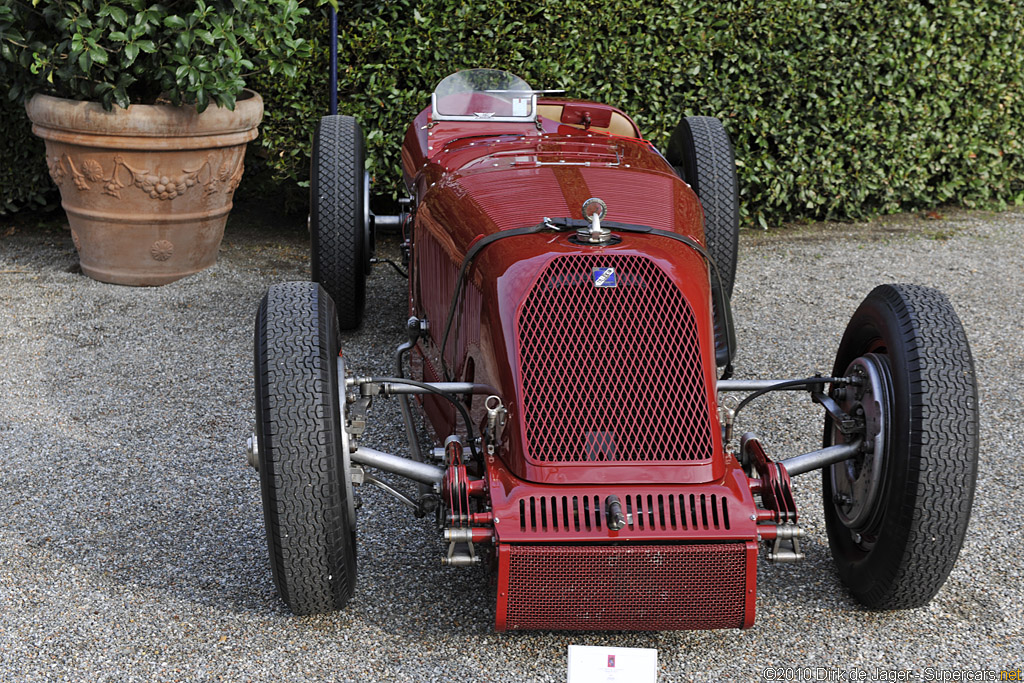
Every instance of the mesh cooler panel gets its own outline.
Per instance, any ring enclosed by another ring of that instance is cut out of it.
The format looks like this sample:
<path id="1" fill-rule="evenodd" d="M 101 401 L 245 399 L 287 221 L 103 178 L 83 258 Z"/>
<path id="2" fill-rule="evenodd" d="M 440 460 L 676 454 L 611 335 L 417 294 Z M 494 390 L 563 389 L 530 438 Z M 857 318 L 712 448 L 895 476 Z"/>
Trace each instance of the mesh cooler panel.
<path id="1" fill-rule="evenodd" d="M 639 256 L 570 255 L 554 259 L 540 277 L 522 307 L 518 323 L 523 403 L 527 457 L 539 463 L 703 460 L 712 456 L 712 439 L 695 316 L 688 302 L 666 274 L 650 260 Z M 615 268 L 616 287 L 597 287 L 594 283 L 594 269 Z"/>
<path id="2" fill-rule="evenodd" d="M 739 628 L 743 626 L 745 610 L 745 548 L 743 543 L 714 544 L 605 546 L 510 546 L 510 555 L 506 625 L 510 629 L 621 630 L 654 630 Z"/>

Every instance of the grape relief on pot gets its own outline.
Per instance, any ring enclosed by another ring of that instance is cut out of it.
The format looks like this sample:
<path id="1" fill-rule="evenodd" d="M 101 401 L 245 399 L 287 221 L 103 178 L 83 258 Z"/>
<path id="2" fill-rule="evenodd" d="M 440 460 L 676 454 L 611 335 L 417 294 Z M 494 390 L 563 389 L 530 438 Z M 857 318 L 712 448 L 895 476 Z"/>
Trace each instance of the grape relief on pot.
<path id="1" fill-rule="evenodd" d="M 103 193 L 121 200 L 121 190 L 130 186 L 136 186 L 155 200 L 173 200 L 195 186 L 202 186 L 205 197 L 221 192 L 231 195 L 240 183 L 243 172 L 243 158 L 239 158 L 233 169 L 226 162 L 216 170 L 209 156 L 200 167 L 191 170 L 185 169 L 177 175 L 167 175 L 159 171 L 138 170 L 128 165 L 121 155 L 114 156 L 112 169 L 108 175 L 100 161 L 89 158 L 76 164 L 67 154 L 47 159 L 50 176 L 59 187 L 69 175 L 78 191 L 88 191 L 93 189 L 93 184 L 101 184 Z"/>

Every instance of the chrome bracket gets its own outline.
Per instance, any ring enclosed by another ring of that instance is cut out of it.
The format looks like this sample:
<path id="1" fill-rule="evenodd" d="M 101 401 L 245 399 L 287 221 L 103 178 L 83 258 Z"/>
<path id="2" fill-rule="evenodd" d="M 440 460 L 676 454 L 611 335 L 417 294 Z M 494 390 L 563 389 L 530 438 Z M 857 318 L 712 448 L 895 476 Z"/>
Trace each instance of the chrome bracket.
<path id="1" fill-rule="evenodd" d="M 406 506 L 412 509 L 417 517 L 423 517 L 426 512 L 426 507 L 425 498 L 415 501 L 383 481 L 366 472 L 364 468 L 360 465 L 352 464 L 350 468 L 351 477 L 350 482 L 354 485 L 371 484 L 379 488 Z"/>
<path id="2" fill-rule="evenodd" d="M 489 455 L 494 455 L 497 448 L 500 443 L 507 420 L 507 410 L 504 406 L 500 397 L 496 395 L 490 395 L 485 402 L 485 407 L 487 411 L 487 418 L 486 427 L 484 432 L 486 444 L 486 450 Z"/>
<path id="3" fill-rule="evenodd" d="M 813 401 L 822 405 L 831 417 L 835 426 L 844 436 L 849 437 L 853 435 L 863 433 L 865 428 L 865 421 L 863 418 L 852 416 L 845 412 L 833 398 L 821 392 L 812 392 L 811 395 Z"/>
<path id="4" fill-rule="evenodd" d="M 455 566 L 464 567 L 481 563 L 481 557 L 475 553 L 474 544 L 471 540 L 466 543 L 468 552 L 457 552 L 458 541 L 453 540 L 449 543 L 449 547 L 446 556 L 442 558 L 442 564 L 446 566 Z"/>
<path id="5" fill-rule="evenodd" d="M 802 528 L 795 524 L 784 523 L 776 526 L 776 536 L 772 547 L 767 556 L 768 561 L 774 563 L 794 563 L 805 559 L 805 555 L 801 549 L 799 539 L 805 535 Z M 782 543 L 788 543 L 788 547 L 784 548 Z"/>

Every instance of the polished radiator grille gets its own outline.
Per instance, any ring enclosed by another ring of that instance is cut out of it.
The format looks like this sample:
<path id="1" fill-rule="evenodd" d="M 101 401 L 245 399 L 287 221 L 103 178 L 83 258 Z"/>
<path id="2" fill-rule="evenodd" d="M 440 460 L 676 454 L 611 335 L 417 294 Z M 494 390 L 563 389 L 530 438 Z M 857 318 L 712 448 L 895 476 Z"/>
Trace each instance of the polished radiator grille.
<path id="1" fill-rule="evenodd" d="M 711 427 L 694 310 L 662 269 L 645 257 L 627 255 L 570 255 L 554 259 L 542 273 L 522 307 L 517 321 L 527 458 L 540 463 L 565 463 L 705 460 L 712 456 Z"/>
<path id="2" fill-rule="evenodd" d="M 507 582 L 507 604 L 504 624 L 507 629 L 639 630 L 738 628 L 743 627 L 746 607 L 746 560 L 744 543 L 705 543 L 701 544 L 594 546 L 511 546 Z"/>

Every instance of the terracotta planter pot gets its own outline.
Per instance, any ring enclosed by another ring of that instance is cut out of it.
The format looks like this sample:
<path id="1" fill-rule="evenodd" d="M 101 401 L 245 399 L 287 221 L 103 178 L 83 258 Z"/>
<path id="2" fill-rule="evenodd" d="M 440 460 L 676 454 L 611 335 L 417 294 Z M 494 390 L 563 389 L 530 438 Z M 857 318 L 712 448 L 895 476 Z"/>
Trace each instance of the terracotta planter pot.
<path id="1" fill-rule="evenodd" d="M 200 115 L 191 107 L 136 105 L 107 112 L 98 104 L 37 95 L 26 106 L 35 134 L 45 140 L 49 172 L 60 191 L 84 274 L 101 281 L 129 285 L 162 285 L 199 271 L 215 263 L 234 192 L 242 176 L 245 145 L 257 136 L 263 111 L 262 98 L 247 90 L 233 112 L 213 105 Z"/>

